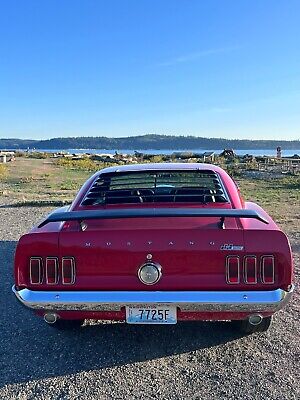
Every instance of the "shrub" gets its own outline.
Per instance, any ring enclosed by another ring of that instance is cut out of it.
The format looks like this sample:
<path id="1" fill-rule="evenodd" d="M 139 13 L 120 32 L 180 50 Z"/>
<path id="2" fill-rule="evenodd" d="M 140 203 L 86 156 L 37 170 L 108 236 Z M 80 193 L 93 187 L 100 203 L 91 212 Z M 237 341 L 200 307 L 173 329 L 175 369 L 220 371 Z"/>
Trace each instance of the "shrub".
<path id="1" fill-rule="evenodd" d="M 50 153 L 40 152 L 30 152 L 26 154 L 27 159 L 28 158 L 41 159 L 45 159 L 50 157 Z"/>
<path id="2" fill-rule="evenodd" d="M 0 178 L 1 180 L 5 178 L 6 178 L 7 174 L 7 169 L 6 165 L 2 164 L 0 164 Z"/>
<path id="3" fill-rule="evenodd" d="M 88 158 L 76 159 L 75 160 L 70 158 L 59 158 L 56 162 L 56 164 L 65 168 L 70 169 L 82 170 L 87 171 L 91 171 L 91 172 L 99 170 L 102 166 L 100 163 L 97 163 Z"/>

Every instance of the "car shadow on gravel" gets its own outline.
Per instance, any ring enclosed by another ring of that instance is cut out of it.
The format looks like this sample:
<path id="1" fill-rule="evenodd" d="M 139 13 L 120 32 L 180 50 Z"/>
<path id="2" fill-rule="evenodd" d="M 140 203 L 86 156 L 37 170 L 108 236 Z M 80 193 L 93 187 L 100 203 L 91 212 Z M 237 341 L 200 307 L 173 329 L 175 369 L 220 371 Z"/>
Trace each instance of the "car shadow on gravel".
<path id="1" fill-rule="evenodd" d="M 12 241 L 1 241 L 0 246 L 0 264 L 2 269 L 0 287 L 0 301 L 1 313 L 0 326 L 1 330 L 0 341 L 0 387 L 9 384 L 19 383 L 51 377 L 62 376 L 92 370 L 135 363 L 164 357 L 176 354 L 190 353 L 192 361 L 194 351 L 213 347 L 241 338 L 240 334 L 233 330 L 230 324 L 225 322 L 208 323 L 204 322 L 187 322 L 169 326 L 146 326 L 128 325 L 124 323 L 105 323 L 87 324 L 75 331 L 59 331 L 45 324 L 42 319 L 25 309 L 15 300 L 11 290 L 13 282 L 12 272 L 13 258 L 16 242 Z"/>

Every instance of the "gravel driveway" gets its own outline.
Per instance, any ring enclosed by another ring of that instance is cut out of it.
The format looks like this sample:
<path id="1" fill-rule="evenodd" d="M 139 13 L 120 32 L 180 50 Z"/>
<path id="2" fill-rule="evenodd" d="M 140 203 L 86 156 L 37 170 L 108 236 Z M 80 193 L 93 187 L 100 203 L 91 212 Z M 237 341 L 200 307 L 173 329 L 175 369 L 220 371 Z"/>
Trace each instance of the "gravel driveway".
<path id="1" fill-rule="evenodd" d="M 11 293 L 13 256 L 18 238 L 24 233 L 41 217 L 48 212 L 50 208 L 26 207 L 14 208 L 2 206 L 0 212 L 2 224 L 0 228 L 1 287 L 0 294 L 1 319 L 0 354 L 0 399 L 155 399 L 300 399 L 300 306 L 298 289 L 292 301 L 285 310 L 276 315 L 273 326 L 268 333 L 242 337 L 232 329 L 229 323 L 181 323 L 174 326 L 132 326 L 121 323 L 98 323 L 89 321 L 77 332 L 57 332 L 18 304 Z M 300 243 L 299 232 L 291 232 L 290 237 L 295 251 L 296 269 L 296 282 L 299 286 L 299 263 Z"/>

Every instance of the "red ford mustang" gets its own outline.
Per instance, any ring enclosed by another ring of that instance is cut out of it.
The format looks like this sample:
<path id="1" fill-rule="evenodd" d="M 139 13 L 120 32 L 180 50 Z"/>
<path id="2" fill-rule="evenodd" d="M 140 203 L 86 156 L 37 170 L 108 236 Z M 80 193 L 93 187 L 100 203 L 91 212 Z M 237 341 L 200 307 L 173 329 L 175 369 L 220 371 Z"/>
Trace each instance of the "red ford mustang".
<path id="1" fill-rule="evenodd" d="M 293 271 L 291 251 L 288 239 L 264 210 L 254 203 L 244 202 L 233 180 L 221 168 L 212 165 L 168 163 L 119 166 L 104 169 L 93 175 L 83 186 L 71 205 L 56 210 L 19 240 L 15 258 L 15 283 L 13 290 L 18 300 L 44 318 L 49 325 L 59 328 L 79 327 L 85 319 L 122 320 L 132 324 L 173 324 L 180 320 L 233 320 L 243 332 L 248 333 L 267 330 L 271 322 L 272 315 L 287 303 L 293 291 L 292 279 Z"/>

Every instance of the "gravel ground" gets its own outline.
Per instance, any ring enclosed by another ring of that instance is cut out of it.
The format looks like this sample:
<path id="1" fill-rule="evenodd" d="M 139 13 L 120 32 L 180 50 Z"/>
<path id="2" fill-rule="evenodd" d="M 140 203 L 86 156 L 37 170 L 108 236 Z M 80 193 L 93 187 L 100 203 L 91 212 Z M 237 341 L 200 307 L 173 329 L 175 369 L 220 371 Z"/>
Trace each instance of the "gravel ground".
<path id="1" fill-rule="evenodd" d="M 183 323 L 168 327 L 162 326 L 131 326 L 121 323 L 98 323 L 89 321 L 78 332 L 56 332 L 18 304 L 11 294 L 13 257 L 18 237 L 24 233 L 41 217 L 48 212 L 49 208 L 26 207 L 14 208 L 1 206 L 0 216 L 3 223 L 0 228 L 0 263 L 1 267 L 0 284 L 1 329 L 0 344 L 0 399 L 137 399 L 300 399 L 300 354 L 299 289 L 287 308 L 276 315 L 272 328 L 266 333 L 242 337 L 232 329 L 229 323 Z M 296 282 L 299 286 L 299 269 L 300 237 L 299 232 L 291 232 L 290 236 L 295 253 L 296 269 Z"/>

